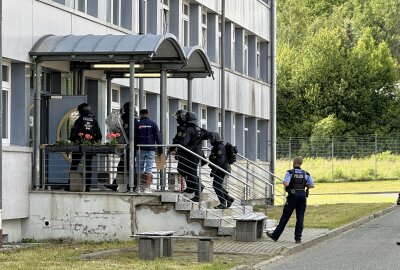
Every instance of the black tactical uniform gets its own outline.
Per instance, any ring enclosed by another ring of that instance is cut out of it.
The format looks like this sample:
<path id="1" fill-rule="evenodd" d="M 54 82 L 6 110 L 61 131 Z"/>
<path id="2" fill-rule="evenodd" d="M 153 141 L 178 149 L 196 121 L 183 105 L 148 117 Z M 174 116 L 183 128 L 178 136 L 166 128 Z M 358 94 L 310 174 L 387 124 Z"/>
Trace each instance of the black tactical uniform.
<path id="1" fill-rule="evenodd" d="M 225 146 L 222 139 L 220 138 L 219 134 L 215 132 L 210 132 L 210 142 L 212 146 L 211 152 L 209 158 L 210 162 L 211 162 L 210 166 L 212 170 L 210 176 L 214 178 L 213 183 L 213 187 L 218 198 L 220 202 L 220 204 L 214 208 L 218 209 L 222 209 L 229 208 L 234 200 L 231 196 L 228 195 L 228 191 L 223 187 L 223 183 L 225 176 L 225 172 L 224 172 L 218 168 L 221 168 L 227 171 L 228 169 L 228 165 Z M 211 165 L 215 164 L 216 166 Z"/>
<path id="2" fill-rule="evenodd" d="M 202 141 L 208 139 L 208 131 L 197 126 L 197 115 L 192 112 L 186 112 L 185 118 L 187 122 L 186 127 L 181 145 L 200 156 L 204 156 L 202 149 Z M 177 168 L 179 173 L 186 178 L 186 184 L 189 192 L 194 192 L 195 195 L 192 201 L 199 202 L 199 198 L 200 194 L 198 187 L 199 181 L 197 173 L 197 167 L 199 163 L 200 159 L 192 154 L 186 151 L 180 151 L 178 166 Z"/>
<path id="3" fill-rule="evenodd" d="M 97 121 L 92 114 L 90 106 L 86 103 L 82 103 L 77 108 L 79 112 L 80 116 L 75 122 L 71 130 L 69 140 L 75 143 L 82 144 L 84 138 L 87 134 L 91 136 L 90 141 L 94 143 L 100 141 L 102 137 L 102 135 Z M 91 154 L 86 154 L 85 170 L 87 171 L 86 176 L 86 184 L 85 191 L 90 191 L 91 181 L 91 173 L 92 169 L 91 166 L 93 155 Z M 83 152 L 73 152 L 70 171 L 77 170 L 79 164 L 83 155 Z"/>

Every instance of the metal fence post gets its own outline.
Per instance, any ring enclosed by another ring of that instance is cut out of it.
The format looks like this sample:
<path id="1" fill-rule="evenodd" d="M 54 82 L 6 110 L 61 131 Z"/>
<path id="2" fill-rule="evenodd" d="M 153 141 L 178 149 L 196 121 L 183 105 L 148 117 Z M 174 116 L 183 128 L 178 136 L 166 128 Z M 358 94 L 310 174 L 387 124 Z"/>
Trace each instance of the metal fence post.
<path id="1" fill-rule="evenodd" d="M 201 191 L 202 182 L 201 180 L 202 172 L 201 159 L 199 164 L 198 162 L 199 172 L 199 180 L 198 187 L 199 199 L 198 197 L 199 201 L 198 208 L 200 211 L 201 207 L 201 194 L 202 196 Z"/>
<path id="2" fill-rule="evenodd" d="M 378 148 L 377 139 L 377 135 L 375 132 L 375 181 L 377 178 L 378 173 L 377 170 L 377 160 Z"/>
<path id="3" fill-rule="evenodd" d="M 331 167 L 332 175 L 332 181 L 334 181 L 334 136 L 332 136 L 331 154 L 331 166 L 332 168 Z"/>

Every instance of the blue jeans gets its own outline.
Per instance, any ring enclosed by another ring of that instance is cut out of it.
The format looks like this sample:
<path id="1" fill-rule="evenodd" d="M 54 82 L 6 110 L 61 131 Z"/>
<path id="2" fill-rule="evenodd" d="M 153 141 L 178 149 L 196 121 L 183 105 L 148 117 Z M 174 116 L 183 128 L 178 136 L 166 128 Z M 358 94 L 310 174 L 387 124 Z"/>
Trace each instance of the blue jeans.
<path id="1" fill-rule="evenodd" d="M 150 174 L 152 173 L 153 165 L 155 158 L 155 151 L 140 150 L 139 161 L 139 172 L 142 173 Z"/>

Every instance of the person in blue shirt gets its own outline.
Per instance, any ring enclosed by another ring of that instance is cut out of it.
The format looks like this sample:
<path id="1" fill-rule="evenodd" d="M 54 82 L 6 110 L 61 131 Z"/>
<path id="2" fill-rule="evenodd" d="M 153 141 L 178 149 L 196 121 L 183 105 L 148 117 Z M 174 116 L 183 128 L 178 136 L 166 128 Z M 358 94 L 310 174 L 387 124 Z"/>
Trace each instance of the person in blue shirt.
<path id="1" fill-rule="evenodd" d="M 306 206 L 306 201 L 307 193 L 305 189 L 314 188 L 314 182 L 310 174 L 302 169 L 301 170 L 301 166 L 303 162 L 302 157 L 295 157 L 293 161 L 293 169 L 286 172 L 285 177 L 283 183 L 285 189 L 288 193 L 287 200 L 284 206 L 282 215 L 280 219 L 279 224 L 273 232 L 266 232 L 267 236 L 276 241 L 278 240 L 284 229 L 294 210 L 296 210 L 296 214 L 295 239 L 295 243 L 301 243 L 302 233 L 303 229 L 304 217 Z"/>
<path id="2" fill-rule="evenodd" d="M 158 125 L 154 121 L 149 118 L 149 113 L 147 109 L 141 109 L 139 113 L 140 118 L 137 123 L 135 129 L 135 135 L 136 141 L 134 142 L 138 145 L 143 145 L 147 144 L 149 145 L 162 144 L 162 140 L 160 132 Z M 155 147 L 153 146 L 145 147 L 143 146 L 138 149 L 139 153 L 139 170 L 140 174 L 144 174 L 146 178 L 146 182 L 145 193 L 151 193 L 150 189 L 150 185 L 152 180 L 152 174 L 153 164 L 155 157 Z M 162 155 L 163 151 L 162 147 L 157 147 L 157 151 L 158 155 Z"/>

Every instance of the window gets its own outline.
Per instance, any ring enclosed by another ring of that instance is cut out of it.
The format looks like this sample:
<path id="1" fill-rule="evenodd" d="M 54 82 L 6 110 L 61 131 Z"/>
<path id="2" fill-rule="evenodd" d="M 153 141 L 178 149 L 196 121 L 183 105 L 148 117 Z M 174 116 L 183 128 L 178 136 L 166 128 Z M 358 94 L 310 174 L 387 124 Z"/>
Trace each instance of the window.
<path id="1" fill-rule="evenodd" d="M 165 34 L 169 32 L 169 0 L 161 0 L 161 12 L 160 16 L 161 20 L 161 29 L 160 33 L 163 34 Z"/>
<path id="2" fill-rule="evenodd" d="M 236 52 L 235 54 L 236 50 L 236 43 L 235 39 L 236 37 L 235 32 L 235 28 L 236 27 L 232 26 L 232 52 L 231 59 L 232 67 L 231 67 L 233 71 L 235 68 L 235 62 Z"/>
<path id="3" fill-rule="evenodd" d="M 222 26 L 221 19 L 219 16 L 218 21 L 218 55 L 217 60 L 218 58 L 220 63 L 222 55 L 221 52 L 222 40 L 222 36 L 221 31 L 222 33 Z"/>
<path id="4" fill-rule="evenodd" d="M 77 10 L 79 11 L 95 17 L 98 17 L 98 0 L 53 0 L 53 2 L 60 3 L 58 4 L 64 5 Z"/>
<path id="5" fill-rule="evenodd" d="M 5 143 L 9 143 L 10 133 L 9 125 L 10 121 L 10 106 L 11 78 L 10 65 L 6 64 L 7 65 L 2 65 L 2 118 L 3 122 L 2 123 L 2 142 Z M 3 63 L 5 62 L 3 59 Z"/>
<path id="6" fill-rule="evenodd" d="M 119 95 L 119 90 L 113 89 L 112 90 L 112 102 L 119 103 L 120 98 Z"/>
<path id="7" fill-rule="evenodd" d="M 261 42 L 257 41 L 256 46 L 256 79 L 260 79 L 260 66 L 261 62 L 259 61 L 261 61 L 260 52 L 260 43 Z"/>
<path id="8" fill-rule="evenodd" d="M 207 129 L 207 109 L 203 107 L 202 109 L 201 107 L 200 114 L 201 114 L 200 121 L 200 125 L 203 129 Z M 207 147 L 207 141 L 203 141 L 203 147 Z"/>
<path id="9" fill-rule="evenodd" d="M 114 0 L 107 0 L 107 14 L 106 18 L 107 22 L 111 23 L 115 25 L 120 26 L 127 29 L 132 30 L 132 19 L 133 15 L 132 8 L 132 1 Z"/>
<path id="10" fill-rule="evenodd" d="M 182 37 L 181 41 L 184 47 L 190 46 L 189 45 L 189 4 L 185 2 L 183 2 L 182 5 Z"/>
<path id="11" fill-rule="evenodd" d="M 234 113 L 232 113 L 232 144 L 235 145 L 236 143 L 236 135 L 235 124 L 235 120 L 236 118 Z"/>
<path id="12" fill-rule="evenodd" d="M 75 3 L 75 8 L 80 11 L 86 13 L 87 8 L 86 4 L 88 3 L 84 0 L 76 0 Z"/>
<path id="13" fill-rule="evenodd" d="M 207 13 L 203 12 L 202 14 L 201 21 L 201 32 L 202 34 L 201 45 L 206 52 L 207 50 Z"/>
<path id="14" fill-rule="evenodd" d="M 246 33 L 244 36 L 243 54 L 243 73 L 247 75 L 248 75 L 248 36 Z"/>

